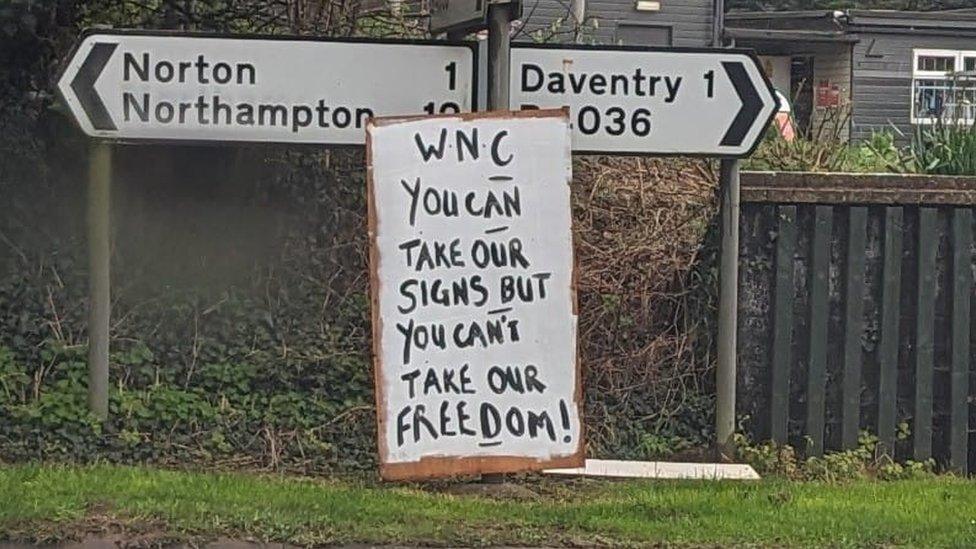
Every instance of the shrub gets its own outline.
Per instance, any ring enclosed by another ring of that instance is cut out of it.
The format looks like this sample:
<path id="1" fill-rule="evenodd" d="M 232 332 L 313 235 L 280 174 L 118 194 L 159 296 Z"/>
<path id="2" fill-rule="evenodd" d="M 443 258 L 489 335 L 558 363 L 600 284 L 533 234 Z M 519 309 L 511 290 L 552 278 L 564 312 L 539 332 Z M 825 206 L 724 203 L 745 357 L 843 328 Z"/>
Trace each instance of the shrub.
<path id="1" fill-rule="evenodd" d="M 793 447 L 774 443 L 770 441 L 752 445 L 744 435 L 736 435 L 738 458 L 753 466 L 759 474 L 778 476 L 796 480 L 835 482 L 865 478 L 877 478 L 883 480 L 895 480 L 927 477 L 935 474 L 935 461 L 931 459 L 923 462 L 909 461 L 903 464 L 894 463 L 888 455 L 879 451 L 878 438 L 864 431 L 859 435 L 859 446 L 853 449 L 799 459 Z"/>
<path id="2" fill-rule="evenodd" d="M 944 123 L 940 121 L 930 126 L 917 126 L 908 153 L 918 172 L 935 175 L 976 175 L 976 127 L 969 124 Z"/>

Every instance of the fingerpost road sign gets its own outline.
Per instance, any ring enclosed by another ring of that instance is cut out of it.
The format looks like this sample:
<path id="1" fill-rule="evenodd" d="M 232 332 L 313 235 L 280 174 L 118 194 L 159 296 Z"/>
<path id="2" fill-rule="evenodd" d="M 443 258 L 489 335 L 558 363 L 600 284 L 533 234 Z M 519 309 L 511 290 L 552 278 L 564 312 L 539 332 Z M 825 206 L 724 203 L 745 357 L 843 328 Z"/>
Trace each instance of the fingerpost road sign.
<path id="1" fill-rule="evenodd" d="M 365 140 L 366 121 L 373 116 L 471 112 L 476 90 L 476 52 L 473 45 L 425 42 L 337 40 L 99 31 L 83 37 L 69 59 L 58 83 L 59 91 L 84 132 L 90 136 L 123 140 L 177 140 L 237 142 L 268 142 L 361 145 Z"/>
<path id="2" fill-rule="evenodd" d="M 542 45 L 513 45 L 510 88 L 512 109 L 570 107 L 573 130 L 573 151 L 582 152 L 668 155 L 747 156 L 758 143 L 777 109 L 775 94 L 753 55 L 744 50 L 661 49 L 616 47 L 550 47 Z"/>

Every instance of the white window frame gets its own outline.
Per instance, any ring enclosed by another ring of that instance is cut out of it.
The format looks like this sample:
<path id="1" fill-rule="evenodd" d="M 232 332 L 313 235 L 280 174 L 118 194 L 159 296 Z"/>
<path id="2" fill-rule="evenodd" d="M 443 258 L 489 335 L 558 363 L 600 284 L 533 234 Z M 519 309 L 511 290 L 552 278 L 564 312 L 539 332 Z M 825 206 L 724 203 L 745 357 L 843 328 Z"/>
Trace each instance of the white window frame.
<path id="1" fill-rule="evenodd" d="M 921 78 L 931 78 L 946 77 L 952 73 L 941 71 L 924 71 L 918 69 L 918 61 L 920 57 L 944 57 L 953 58 L 956 69 L 961 59 L 960 51 L 956 50 L 934 49 L 913 49 L 913 62 L 912 66 L 913 76 Z"/>
<path id="2" fill-rule="evenodd" d="M 942 80 L 948 82 L 956 81 L 958 74 L 964 72 L 966 58 L 976 58 L 976 50 L 922 49 L 913 49 L 912 61 L 911 100 L 911 124 L 933 124 L 937 122 L 938 118 L 927 116 L 920 116 L 916 111 L 917 104 L 916 91 L 916 81 L 921 80 Z M 930 71 L 918 69 L 920 57 L 948 57 L 954 59 L 954 71 Z M 968 110 L 968 116 L 962 119 L 955 118 L 947 122 L 976 123 L 976 106 Z M 973 86 L 976 90 L 976 78 L 973 78 Z"/>

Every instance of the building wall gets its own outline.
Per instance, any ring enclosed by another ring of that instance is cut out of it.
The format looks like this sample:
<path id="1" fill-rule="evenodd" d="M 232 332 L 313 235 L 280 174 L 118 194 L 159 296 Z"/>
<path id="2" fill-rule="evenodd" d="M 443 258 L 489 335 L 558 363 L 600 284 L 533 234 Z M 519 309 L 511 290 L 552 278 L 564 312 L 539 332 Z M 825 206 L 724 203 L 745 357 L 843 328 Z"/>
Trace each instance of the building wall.
<path id="1" fill-rule="evenodd" d="M 911 135 L 912 69 L 913 49 L 925 48 L 938 49 L 976 49 L 976 38 L 961 36 L 927 36 L 900 34 L 879 34 L 860 32 L 860 40 L 854 47 L 853 113 L 852 138 L 859 139 L 868 138 L 873 131 L 890 130 L 894 127 L 907 138 Z"/>
<path id="2" fill-rule="evenodd" d="M 813 55 L 814 80 L 813 84 L 814 94 L 814 107 L 812 115 L 812 125 L 822 136 L 829 137 L 835 136 L 845 140 L 850 136 L 851 120 L 852 61 L 851 46 L 847 44 L 830 44 L 817 47 Z M 825 106 L 818 103 L 818 88 L 825 82 L 830 89 L 837 86 L 838 102 L 837 106 Z"/>
<path id="3" fill-rule="evenodd" d="M 636 11 L 636 0 L 587 0 L 586 5 L 586 18 L 596 20 L 596 26 L 586 24 L 581 41 L 585 43 L 643 45 L 667 45 L 689 47 L 711 46 L 714 0 L 660 0 L 660 10 L 653 12 Z M 570 7 L 570 0 L 524 0 L 523 17 L 527 33 L 518 39 L 531 40 L 534 32 L 540 32 L 544 37 L 550 35 L 552 26 L 560 21 L 554 39 L 563 42 L 573 41 Z M 664 44 L 657 42 L 669 36 L 671 44 Z"/>

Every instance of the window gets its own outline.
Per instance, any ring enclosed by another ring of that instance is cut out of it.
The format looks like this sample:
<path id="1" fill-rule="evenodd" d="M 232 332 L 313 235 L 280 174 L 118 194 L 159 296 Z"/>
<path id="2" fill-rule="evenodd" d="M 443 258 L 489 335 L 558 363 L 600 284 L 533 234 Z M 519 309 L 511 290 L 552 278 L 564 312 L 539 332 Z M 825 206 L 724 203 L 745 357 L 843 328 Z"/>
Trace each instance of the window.
<path id="1" fill-rule="evenodd" d="M 963 70 L 966 72 L 976 72 L 976 56 L 963 56 Z"/>
<path id="2" fill-rule="evenodd" d="M 938 50 L 915 50 L 913 68 L 913 91 L 912 122 L 920 124 L 939 122 L 976 124 L 976 51 Z"/>
<path id="3" fill-rule="evenodd" d="M 920 72 L 950 72 L 954 71 L 955 60 L 955 56 L 935 55 L 917 55 L 916 70 Z"/>

